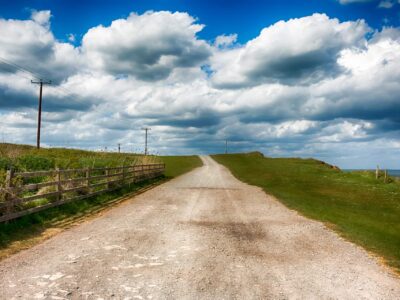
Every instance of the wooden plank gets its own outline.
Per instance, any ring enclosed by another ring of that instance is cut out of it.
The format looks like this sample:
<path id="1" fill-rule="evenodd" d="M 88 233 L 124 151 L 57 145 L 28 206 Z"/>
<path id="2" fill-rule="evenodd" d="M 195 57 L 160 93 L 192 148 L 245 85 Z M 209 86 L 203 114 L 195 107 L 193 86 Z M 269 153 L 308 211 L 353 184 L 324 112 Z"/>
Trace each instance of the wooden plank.
<path id="1" fill-rule="evenodd" d="M 27 202 L 42 198 L 50 197 L 52 196 L 56 196 L 60 194 L 60 192 L 55 191 L 57 192 L 53 192 L 37 195 L 35 195 L 27 197 L 22 198 L 18 199 L 23 201 L 21 202 Z"/>
<path id="2" fill-rule="evenodd" d="M 68 189 L 64 189 L 62 190 L 62 194 L 73 192 L 87 189 L 87 188 L 86 184 L 85 186 L 81 186 Z"/>
<path id="3" fill-rule="evenodd" d="M 26 178 L 37 177 L 43 177 L 45 176 L 54 175 L 56 171 L 55 170 L 52 170 L 48 171 L 41 171 L 29 172 L 15 173 L 15 176 Z"/>

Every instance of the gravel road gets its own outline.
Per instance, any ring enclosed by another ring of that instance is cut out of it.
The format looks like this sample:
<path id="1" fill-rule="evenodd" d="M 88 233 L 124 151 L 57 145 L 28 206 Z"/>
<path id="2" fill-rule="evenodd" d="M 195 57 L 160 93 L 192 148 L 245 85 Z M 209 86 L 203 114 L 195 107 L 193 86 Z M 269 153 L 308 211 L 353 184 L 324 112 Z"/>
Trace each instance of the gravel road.
<path id="1" fill-rule="evenodd" d="M 82 224 L 60 234 L 43 243 L 0 262 L 0 299 L 221 299 L 400 299 L 400 280 L 360 248 L 344 240 L 320 223 L 309 220 L 288 209 L 258 188 L 247 185 L 234 178 L 229 171 L 208 157 L 202 157 L 204 166 L 129 200 L 99 217 Z"/>

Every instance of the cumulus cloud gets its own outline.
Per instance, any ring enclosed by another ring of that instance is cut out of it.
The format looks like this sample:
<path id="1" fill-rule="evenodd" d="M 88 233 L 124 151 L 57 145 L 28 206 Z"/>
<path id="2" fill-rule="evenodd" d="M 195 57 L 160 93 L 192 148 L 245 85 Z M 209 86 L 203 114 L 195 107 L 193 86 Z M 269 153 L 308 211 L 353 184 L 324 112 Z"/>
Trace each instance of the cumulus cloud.
<path id="1" fill-rule="evenodd" d="M 131 75 L 138 79 L 148 81 L 155 81 L 167 78 L 175 68 L 189 68 L 201 65 L 211 54 L 210 46 L 204 41 L 198 39 L 195 35 L 205 27 L 195 23 L 195 19 L 186 13 L 160 11 L 162 12 L 148 12 L 142 15 L 132 14 L 126 19 L 115 20 L 109 27 L 100 26 L 90 29 L 83 38 L 82 48 L 92 66 L 115 75 Z"/>
<path id="2" fill-rule="evenodd" d="M 34 73 L 37 78 L 41 77 L 50 78 L 57 83 L 67 78 L 78 70 L 80 60 L 78 50 L 68 43 L 61 43 L 56 40 L 50 29 L 49 24 L 51 15 L 50 11 L 32 11 L 31 20 L 12 20 L 0 19 L 0 56 L 4 60 L 0 60 L 0 71 L 17 72 L 17 69 L 7 66 L 5 62 L 10 61 L 19 65 L 23 66 Z"/>
<path id="3" fill-rule="evenodd" d="M 349 47 L 361 47 L 365 41 L 364 35 L 370 30 L 364 21 L 348 22 L 340 22 L 336 19 L 331 19 L 323 14 L 315 14 L 311 16 L 287 21 L 282 21 L 262 30 L 259 36 L 249 42 L 241 48 L 228 52 L 217 52 L 213 58 L 213 65 L 215 73 L 213 77 L 213 82 L 217 87 L 234 88 L 257 85 L 267 82 L 280 82 L 286 84 L 308 84 L 337 75 L 339 71 L 337 61 L 341 51 Z"/>

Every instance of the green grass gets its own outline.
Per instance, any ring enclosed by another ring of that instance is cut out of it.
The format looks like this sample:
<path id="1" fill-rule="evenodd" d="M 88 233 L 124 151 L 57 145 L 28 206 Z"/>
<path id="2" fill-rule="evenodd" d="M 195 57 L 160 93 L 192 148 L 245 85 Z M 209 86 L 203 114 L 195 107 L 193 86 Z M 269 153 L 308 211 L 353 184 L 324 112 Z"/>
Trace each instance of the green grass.
<path id="1" fill-rule="evenodd" d="M 400 183 L 396 180 L 390 180 L 390 183 L 384 183 L 383 178 L 375 179 L 375 175 L 371 172 L 356 172 L 346 173 L 335 169 L 331 166 L 313 159 L 267 158 L 258 153 L 248 154 L 216 155 L 212 157 L 230 169 L 237 178 L 247 183 L 261 187 L 268 193 L 273 195 L 288 207 L 296 210 L 308 217 L 327 223 L 343 236 L 384 258 L 386 262 L 400 272 Z"/>
<path id="2" fill-rule="evenodd" d="M 160 158 L 166 165 L 165 176 L 168 178 L 172 178 L 178 176 L 187 172 L 193 169 L 202 165 L 201 159 L 197 156 L 164 156 Z"/>

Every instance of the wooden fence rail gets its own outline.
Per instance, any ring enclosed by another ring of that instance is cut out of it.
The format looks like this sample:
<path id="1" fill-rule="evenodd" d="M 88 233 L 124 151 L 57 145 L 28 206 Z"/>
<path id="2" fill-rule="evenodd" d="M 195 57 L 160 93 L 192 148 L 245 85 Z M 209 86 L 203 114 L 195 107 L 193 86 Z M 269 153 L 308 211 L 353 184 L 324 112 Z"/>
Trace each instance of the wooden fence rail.
<path id="1" fill-rule="evenodd" d="M 165 164 L 148 164 L 144 165 L 136 165 L 119 167 L 101 168 L 70 169 L 64 170 L 58 169 L 47 171 L 16 173 L 11 170 L 7 171 L 5 187 L 0 189 L 0 222 L 7 221 L 52 207 L 58 206 L 68 202 L 84 199 L 120 188 L 124 186 L 161 176 L 165 170 Z"/>

